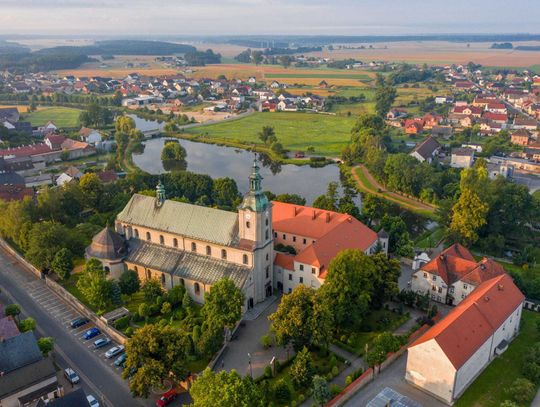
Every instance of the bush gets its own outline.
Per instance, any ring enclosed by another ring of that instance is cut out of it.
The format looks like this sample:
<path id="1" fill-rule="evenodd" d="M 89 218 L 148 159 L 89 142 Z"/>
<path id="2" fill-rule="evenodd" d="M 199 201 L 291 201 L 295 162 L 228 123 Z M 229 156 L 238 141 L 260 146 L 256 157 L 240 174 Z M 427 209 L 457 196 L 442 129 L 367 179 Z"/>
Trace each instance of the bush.
<path id="1" fill-rule="evenodd" d="M 331 371 L 332 375 L 335 377 L 339 374 L 339 370 L 337 366 L 334 366 Z"/>
<path id="2" fill-rule="evenodd" d="M 272 370 L 271 366 L 266 366 L 264 370 L 264 377 L 269 378 L 273 377 Z"/>
<path id="3" fill-rule="evenodd" d="M 305 401 L 305 397 L 304 394 L 299 394 L 298 397 L 298 403 L 300 404 L 304 402 Z"/>
<path id="4" fill-rule="evenodd" d="M 311 354 L 305 346 L 300 352 L 298 352 L 294 360 L 290 369 L 290 374 L 292 378 L 293 384 L 296 389 L 307 387 L 311 385 L 312 378 L 314 373 L 312 357 Z"/>
<path id="5" fill-rule="evenodd" d="M 353 377 L 351 375 L 347 375 L 349 376 L 346 376 L 345 383 L 346 386 L 350 385 L 353 381 Z"/>
<path id="6" fill-rule="evenodd" d="M 260 341 L 261 345 L 266 349 L 267 349 L 272 346 L 272 339 L 270 335 L 268 334 L 261 336 Z"/>
<path id="7" fill-rule="evenodd" d="M 131 327 L 127 327 L 125 330 L 125 335 L 129 337 L 131 337 L 133 335 L 134 331 L 135 330 Z"/>
<path id="8" fill-rule="evenodd" d="M 331 372 L 329 373 L 325 376 L 325 377 L 328 382 L 330 382 L 333 378 L 333 376 Z"/>
<path id="9" fill-rule="evenodd" d="M 114 323 L 114 327 L 119 330 L 123 330 L 127 328 L 129 326 L 131 317 L 128 315 L 117 319 Z"/>
<path id="10" fill-rule="evenodd" d="M 294 400 L 293 400 L 290 405 L 292 407 L 297 407 L 297 402 Z"/>
<path id="11" fill-rule="evenodd" d="M 505 389 L 506 393 L 510 396 L 511 399 L 518 403 L 523 404 L 527 404 L 531 402 L 534 397 L 536 393 L 535 385 L 527 379 L 523 378 L 516 378 L 512 384 L 509 388 Z"/>
<path id="12" fill-rule="evenodd" d="M 330 386 L 330 390 L 332 394 L 334 397 L 341 393 L 343 390 L 344 389 L 340 386 L 336 384 L 331 384 Z"/>
<path id="13" fill-rule="evenodd" d="M 281 403 L 287 403 L 290 401 L 291 397 L 291 390 L 289 386 L 285 380 L 281 379 L 275 383 L 273 387 L 273 392 L 275 400 Z"/>

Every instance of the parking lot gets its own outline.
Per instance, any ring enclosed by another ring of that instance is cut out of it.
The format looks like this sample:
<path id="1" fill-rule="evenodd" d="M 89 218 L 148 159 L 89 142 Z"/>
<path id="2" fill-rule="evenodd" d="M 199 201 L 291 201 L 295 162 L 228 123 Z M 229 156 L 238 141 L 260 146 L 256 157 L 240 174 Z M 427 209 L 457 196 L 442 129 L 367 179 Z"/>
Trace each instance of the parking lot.
<path id="1" fill-rule="evenodd" d="M 62 326 L 75 337 L 84 344 L 88 351 L 100 359 L 102 363 L 106 365 L 120 376 L 123 368 L 115 366 L 114 362 L 119 355 L 117 355 L 109 359 L 105 358 L 105 353 L 114 346 L 119 345 L 102 333 L 88 340 L 83 339 L 84 332 L 96 326 L 91 322 L 77 328 L 71 328 L 70 322 L 82 315 L 66 303 L 50 289 L 39 281 L 37 281 L 29 284 L 27 290 L 30 295 L 42 308 L 59 321 Z M 110 344 L 95 350 L 94 344 L 95 340 L 106 338 L 110 340 Z"/>

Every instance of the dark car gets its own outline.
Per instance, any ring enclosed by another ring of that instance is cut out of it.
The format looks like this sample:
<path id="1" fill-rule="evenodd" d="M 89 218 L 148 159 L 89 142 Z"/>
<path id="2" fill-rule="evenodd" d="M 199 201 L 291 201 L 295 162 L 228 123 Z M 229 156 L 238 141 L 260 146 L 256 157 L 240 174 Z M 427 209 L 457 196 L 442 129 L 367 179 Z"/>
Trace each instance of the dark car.
<path id="1" fill-rule="evenodd" d="M 80 317 L 71 321 L 70 324 L 71 328 L 77 328 L 82 326 L 89 322 L 89 319 L 88 319 L 84 317 Z"/>
<path id="2" fill-rule="evenodd" d="M 92 338 L 101 334 L 101 332 L 98 328 L 94 327 L 85 332 L 83 336 L 84 339 L 87 340 Z"/>
<path id="3" fill-rule="evenodd" d="M 163 395 L 157 400 L 156 401 L 156 406 L 159 407 L 164 407 L 171 403 L 177 396 L 179 394 L 173 389 L 171 389 Z"/>

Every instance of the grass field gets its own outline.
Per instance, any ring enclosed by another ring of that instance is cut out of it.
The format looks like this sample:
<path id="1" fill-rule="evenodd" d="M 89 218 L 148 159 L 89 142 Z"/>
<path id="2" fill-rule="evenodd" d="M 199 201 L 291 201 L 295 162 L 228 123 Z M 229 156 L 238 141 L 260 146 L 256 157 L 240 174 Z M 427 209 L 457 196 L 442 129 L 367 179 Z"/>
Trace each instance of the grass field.
<path id="1" fill-rule="evenodd" d="M 334 156 L 339 156 L 350 139 L 350 131 L 357 119 L 350 117 L 340 117 L 328 115 L 287 112 L 277 113 L 255 113 L 247 117 L 238 120 L 198 127 L 186 130 L 187 133 L 196 134 L 203 134 L 218 139 L 235 140 L 247 145 L 261 143 L 257 135 L 261 130 L 263 126 L 273 126 L 278 139 L 286 149 L 293 151 L 305 151 L 309 146 L 313 146 L 317 155 Z"/>
<path id="2" fill-rule="evenodd" d="M 505 393 L 505 389 L 508 388 L 515 379 L 522 376 L 521 371 L 521 367 L 524 356 L 531 344 L 540 341 L 540 335 L 536 327 L 536 321 L 540 321 L 540 314 L 524 310 L 522 315 L 521 330 L 520 334 L 510 345 L 507 351 L 493 361 L 489 366 L 473 383 L 455 405 L 457 407 L 499 407 L 502 401 L 508 398 Z"/>
<path id="3" fill-rule="evenodd" d="M 309 78 L 330 79 L 352 79 L 370 81 L 372 78 L 368 75 L 363 73 L 361 74 L 352 74 L 345 70 L 340 73 L 327 72 L 319 73 L 296 73 L 292 72 L 276 73 L 269 73 L 265 74 L 266 78 L 274 79 L 275 78 Z"/>
<path id="4" fill-rule="evenodd" d="M 49 121 L 53 121 L 57 127 L 63 128 L 78 127 L 79 125 L 79 116 L 82 110 L 78 109 L 61 107 L 52 107 L 50 108 L 45 108 L 28 114 L 24 116 L 23 120 L 30 121 L 33 126 L 40 126 L 44 125 Z"/>

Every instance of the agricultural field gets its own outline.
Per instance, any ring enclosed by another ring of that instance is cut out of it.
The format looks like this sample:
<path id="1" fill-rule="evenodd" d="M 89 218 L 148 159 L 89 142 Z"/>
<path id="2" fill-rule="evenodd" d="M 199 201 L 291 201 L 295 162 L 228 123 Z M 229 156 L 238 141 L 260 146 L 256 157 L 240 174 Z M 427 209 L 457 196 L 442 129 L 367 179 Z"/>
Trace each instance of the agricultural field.
<path id="1" fill-rule="evenodd" d="M 64 128 L 73 128 L 79 126 L 79 116 L 82 110 L 78 109 L 61 107 L 53 107 L 49 108 L 45 108 L 25 115 L 22 120 L 29 121 L 34 126 L 40 126 L 44 125 L 49 121 L 54 122 L 57 127 Z"/>
<path id="2" fill-rule="evenodd" d="M 0 109 L 3 108 L 17 108 L 20 114 L 21 113 L 26 113 L 28 110 L 29 105 L 0 105 Z M 41 110 L 44 108 L 42 107 L 38 107 L 37 110 Z"/>
<path id="3" fill-rule="evenodd" d="M 273 126 L 278 139 L 286 149 L 293 151 L 304 151 L 311 146 L 315 149 L 314 154 L 328 156 L 340 156 L 342 150 L 350 139 L 350 132 L 357 118 L 352 117 L 339 117 L 331 115 L 288 112 L 280 112 L 278 113 L 256 113 L 241 119 L 189 129 L 185 132 L 192 134 L 202 134 L 212 138 L 239 142 L 247 145 L 261 143 L 257 135 L 261 130 L 263 126 Z"/>

